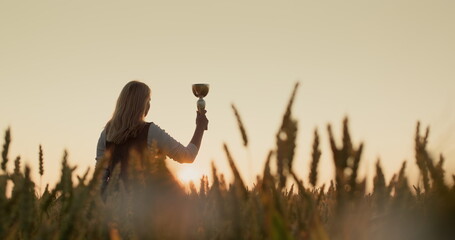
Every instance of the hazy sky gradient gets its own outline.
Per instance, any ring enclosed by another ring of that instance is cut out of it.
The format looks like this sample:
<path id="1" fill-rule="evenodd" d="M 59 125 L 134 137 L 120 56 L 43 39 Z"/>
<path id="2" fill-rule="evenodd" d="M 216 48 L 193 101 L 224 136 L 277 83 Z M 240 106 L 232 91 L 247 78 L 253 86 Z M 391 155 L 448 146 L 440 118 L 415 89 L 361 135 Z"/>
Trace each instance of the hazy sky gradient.
<path id="1" fill-rule="evenodd" d="M 222 147 L 223 141 L 229 145 L 244 177 L 249 178 L 248 161 L 253 160 L 251 175 L 262 171 L 266 154 L 274 145 L 276 132 L 293 86 L 298 80 L 301 84 L 294 107 L 294 116 L 300 121 L 295 166 L 300 176 L 307 177 L 314 128 L 319 127 L 323 153 L 320 168 L 323 182 L 331 178 L 333 171 L 325 124 L 333 123 L 336 136 L 341 136 L 340 124 L 343 117 L 348 115 L 354 143 L 365 141 L 365 152 L 360 169 L 372 173 L 375 161 L 380 157 L 388 180 L 398 170 L 403 160 L 408 159 L 408 173 L 417 178 L 413 155 L 413 140 L 416 121 L 421 120 L 424 126 L 431 124 L 430 147 L 447 155 L 446 168 L 449 173 L 455 173 L 455 130 L 455 28 L 454 1 L 188 1 L 0 1 L 0 128 L 13 127 L 9 169 L 13 168 L 13 160 L 18 153 L 32 166 L 36 178 L 38 144 L 42 143 L 45 153 L 45 182 L 54 182 L 59 176 L 63 149 L 69 149 L 71 163 L 79 166 L 77 173 L 81 173 L 89 166 L 94 167 L 96 142 L 103 127 L 112 114 L 117 96 L 128 81 L 135 79 L 143 81 L 152 88 L 152 106 L 147 120 L 155 122 L 184 144 L 188 143 L 194 130 L 196 99 L 191 92 L 191 84 L 202 82 L 212 85 L 206 100 L 210 124 L 194 166 L 202 173 L 210 174 L 210 162 L 214 160 L 220 171 L 231 175 Z M 240 135 L 230 106 L 235 102 L 245 123 L 251 144 L 249 150 L 243 149 Z M 168 161 L 177 172 L 181 166 Z"/>

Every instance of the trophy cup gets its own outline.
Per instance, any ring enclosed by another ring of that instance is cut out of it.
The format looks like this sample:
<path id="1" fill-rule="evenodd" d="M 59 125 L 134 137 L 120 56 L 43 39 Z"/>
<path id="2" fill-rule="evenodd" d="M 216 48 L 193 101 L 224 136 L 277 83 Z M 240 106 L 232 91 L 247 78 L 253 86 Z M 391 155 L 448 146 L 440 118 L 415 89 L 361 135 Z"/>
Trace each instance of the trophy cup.
<path id="1" fill-rule="evenodd" d="M 197 108 L 200 113 L 204 113 L 205 107 L 205 101 L 203 98 L 208 94 L 209 88 L 209 84 L 193 84 L 192 86 L 192 90 L 194 95 L 199 98 L 197 102 Z"/>

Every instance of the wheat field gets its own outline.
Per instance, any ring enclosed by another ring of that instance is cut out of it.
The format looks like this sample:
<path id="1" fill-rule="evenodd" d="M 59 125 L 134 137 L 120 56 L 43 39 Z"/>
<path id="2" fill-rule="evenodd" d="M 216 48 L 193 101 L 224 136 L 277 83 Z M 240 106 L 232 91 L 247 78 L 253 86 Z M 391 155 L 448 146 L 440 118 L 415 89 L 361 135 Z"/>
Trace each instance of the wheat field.
<path id="1" fill-rule="evenodd" d="M 453 239 L 455 235 L 455 184 L 445 182 L 444 156 L 434 160 L 427 149 L 428 127 L 422 135 L 420 123 L 416 125 L 415 140 L 415 162 L 421 172 L 418 185 L 411 185 L 408 181 L 405 161 L 399 171 L 390 179 L 385 179 L 380 162 L 377 161 L 372 192 L 366 190 L 366 178 L 361 179 L 357 176 L 362 154 L 363 144 L 352 143 L 347 118 L 343 123 L 341 145 L 337 142 L 331 126 L 327 126 L 335 170 L 333 178 L 329 185 L 318 186 L 318 164 L 321 155 L 319 133 L 315 130 L 312 148 L 312 160 L 308 179 L 300 179 L 296 176 L 293 162 L 298 121 L 292 117 L 292 106 L 298 85 L 296 85 L 282 119 L 282 123 L 276 135 L 276 147 L 269 152 L 263 171 L 252 188 L 247 188 L 240 175 L 228 146 L 224 143 L 224 149 L 234 177 L 232 182 L 227 182 L 213 165 L 210 183 L 206 176 L 201 179 L 199 188 L 191 184 L 190 191 L 186 191 L 180 186 L 166 166 L 165 159 L 154 150 L 142 153 L 132 152 L 130 158 L 129 179 L 127 183 L 120 180 L 117 167 L 104 195 L 100 194 L 102 168 L 96 168 L 93 174 L 73 177 L 74 166 L 68 164 L 66 150 L 61 163 L 61 178 L 52 190 L 47 186 L 41 195 L 36 189 L 42 184 L 31 181 L 31 170 L 28 166 L 21 168 L 21 160 L 18 156 L 14 161 L 15 170 L 9 171 L 6 167 L 11 139 L 9 128 L 5 133 L 2 155 L 0 182 L 0 239 L 191 239 L 310 239 L 314 240 L 337 239 Z M 239 125 L 244 146 L 248 146 L 248 137 L 236 108 L 232 106 Z M 38 146 L 39 174 L 44 175 L 42 146 Z M 7 184 L 13 189 L 9 194 Z M 101 164 L 110 160 L 106 157 Z"/>

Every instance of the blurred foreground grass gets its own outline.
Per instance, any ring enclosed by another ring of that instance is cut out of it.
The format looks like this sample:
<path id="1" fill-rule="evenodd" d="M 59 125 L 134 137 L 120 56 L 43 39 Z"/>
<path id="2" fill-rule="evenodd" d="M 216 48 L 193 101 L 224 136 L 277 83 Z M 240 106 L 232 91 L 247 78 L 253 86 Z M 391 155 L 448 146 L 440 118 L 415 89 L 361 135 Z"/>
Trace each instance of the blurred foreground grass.
<path id="1" fill-rule="evenodd" d="M 74 167 L 68 165 L 66 151 L 62 160 L 61 177 L 54 189 L 46 188 L 41 196 L 37 195 L 35 183 L 30 178 L 30 168 L 25 166 L 24 171 L 20 171 L 20 157 L 15 158 L 15 168 L 13 172 L 7 171 L 8 151 L 11 140 L 9 130 L 6 131 L 2 154 L 2 172 L 0 176 L 0 239 L 322 239 L 455 239 L 455 186 L 444 182 L 443 156 L 434 160 L 426 149 L 429 131 L 420 134 L 420 124 L 417 124 L 415 138 L 415 162 L 419 168 L 421 178 L 417 186 L 410 186 L 406 174 L 406 161 L 402 166 L 401 170 L 389 180 L 385 180 L 379 160 L 376 166 L 376 173 L 373 179 L 374 187 L 371 193 L 365 191 L 365 179 L 358 179 L 357 175 L 363 144 L 356 145 L 351 141 L 347 118 L 343 123 L 341 146 L 337 145 L 332 129 L 328 126 L 329 137 L 335 168 L 334 177 L 329 186 L 316 186 L 320 153 L 318 131 L 314 133 L 311 169 L 306 184 L 296 176 L 292 167 L 297 129 L 297 121 L 292 118 L 292 104 L 298 85 L 296 85 L 283 118 L 282 124 L 276 136 L 276 148 L 270 151 L 263 172 L 252 189 L 247 189 L 230 154 L 228 146 L 224 147 L 234 178 L 233 183 L 227 183 L 222 174 L 218 174 L 216 167 L 212 167 L 212 183 L 205 177 L 201 179 L 199 190 L 193 185 L 188 193 L 177 183 L 165 164 L 165 158 L 153 150 L 145 153 L 130 153 L 130 179 L 127 184 L 119 179 L 119 168 L 115 169 L 104 200 L 100 193 L 102 169 L 97 167 L 92 176 L 78 176 L 76 183 L 72 182 Z M 245 147 L 249 141 L 237 111 L 233 105 Z M 39 174 L 43 175 L 42 162 L 44 161 L 40 145 L 39 157 L 40 165 Z M 270 164 L 276 164 L 276 173 L 270 170 Z M 13 187 L 11 194 L 7 194 L 7 184 Z M 288 180 L 292 182 L 290 188 L 286 188 Z"/>

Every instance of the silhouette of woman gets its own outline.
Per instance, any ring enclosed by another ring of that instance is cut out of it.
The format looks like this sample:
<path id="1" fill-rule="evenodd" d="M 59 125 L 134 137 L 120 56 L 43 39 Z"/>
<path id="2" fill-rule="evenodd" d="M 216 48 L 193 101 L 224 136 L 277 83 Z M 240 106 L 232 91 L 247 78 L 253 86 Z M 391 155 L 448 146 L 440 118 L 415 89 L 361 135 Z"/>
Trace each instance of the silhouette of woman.
<path id="1" fill-rule="evenodd" d="M 121 169 L 120 176 L 123 180 L 127 179 L 128 158 L 131 150 L 135 150 L 139 153 L 141 153 L 155 142 L 159 152 L 181 163 L 192 163 L 196 156 L 200 147 L 204 131 L 207 127 L 208 121 L 204 111 L 203 113 L 197 112 L 196 122 L 196 126 L 193 137 L 188 145 L 184 146 L 153 122 L 145 122 L 144 119 L 150 109 L 151 91 L 149 87 L 144 83 L 137 81 L 130 81 L 123 88 L 118 98 L 112 118 L 108 121 L 98 140 L 96 159 L 98 164 L 108 151 L 110 158 L 103 177 L 102 192 L 109 181 L 110 175 L 116 164 L 120 163 Z"/>

